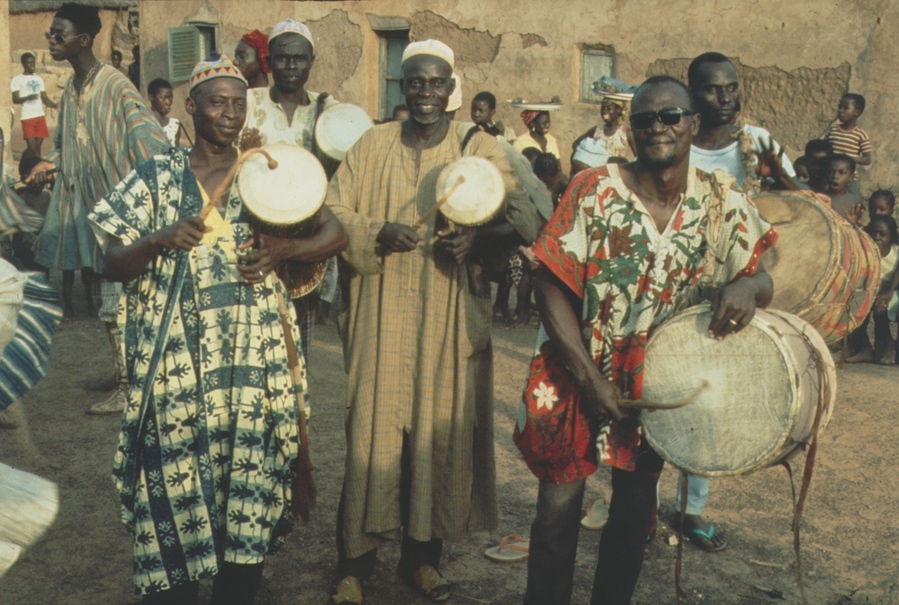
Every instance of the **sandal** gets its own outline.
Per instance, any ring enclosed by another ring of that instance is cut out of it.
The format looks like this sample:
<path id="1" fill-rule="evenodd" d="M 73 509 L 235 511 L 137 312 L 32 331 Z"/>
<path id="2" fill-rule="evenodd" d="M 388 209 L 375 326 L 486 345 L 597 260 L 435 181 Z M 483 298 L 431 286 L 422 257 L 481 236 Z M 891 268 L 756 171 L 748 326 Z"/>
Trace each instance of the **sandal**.
<path id="1" fill-rule="evenodd" d="M 448 580 L 442 576 L 440 572 L 431 565 L 425 564 L 416 569 L 409 580 L 411 586 L 415 589 L 423 596 L 433 601 L 444 601 L 448 599 L 450 595 L 450 588 Z"/>
<path id="2" fill-rule="evenodd" d="M 590 504 L 587 509 L 587 514 L 581 519 L 581 526 L 589 530 L 602 530 L 608 521 L 609 513 L 609 506 L 602 497 L 596 497 Z"/>
<path id="3" fill-rule="evenodd" d="M 501 562 L 513 562 L 522 560 L 527 558 L 529 554 L 529 540 L 515 535 L 509 535 L 502 538 L 498 546 L 489 548 L 485 552 L 485 556 L 494 561 Z"/>
<path id="4" fill-rule="evenodd" d="M 362 587 L 360 581 L 356 578 L 352 576 L 345 576 L 337 585 L 334 594 L 330 596 L 329 605 L 351 604 L 358 605 L 362 605 L 364 602 Z"/>

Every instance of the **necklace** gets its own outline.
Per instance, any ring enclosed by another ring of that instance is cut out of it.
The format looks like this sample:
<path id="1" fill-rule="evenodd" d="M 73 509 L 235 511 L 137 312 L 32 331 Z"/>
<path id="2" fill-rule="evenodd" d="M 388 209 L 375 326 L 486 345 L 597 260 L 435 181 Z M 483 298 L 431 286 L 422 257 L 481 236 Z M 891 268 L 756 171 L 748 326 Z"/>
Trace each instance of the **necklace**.
<path id="1" fill-rule="evenodd" d="M 76 90 L 80 93 L 84 85 L 91 80 L 101 63 L 97 58 L 94 63 L 83 79 L 79 79 L 76 74 L 74 83 Z"/>

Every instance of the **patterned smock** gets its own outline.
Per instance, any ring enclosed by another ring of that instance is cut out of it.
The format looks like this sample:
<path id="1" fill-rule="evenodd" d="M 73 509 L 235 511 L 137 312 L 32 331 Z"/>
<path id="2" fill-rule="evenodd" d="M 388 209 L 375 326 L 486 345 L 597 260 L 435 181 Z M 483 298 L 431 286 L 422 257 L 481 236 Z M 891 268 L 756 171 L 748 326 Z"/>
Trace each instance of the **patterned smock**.
<path id="1" fill-rule="evenodd" d="M 698 301 L 698 288 L 709 241 L 707 226 L 711 216 L 718 226 L 712 247 L 717 260 L 711 281 L 718 286 L 755 273 L 762 253 L 776 241 L 776 233 L 760 216 L 752 202 L 734 187 L 723 191 L 723 203 L 713 203 L 711 175 L 691 170 L 685 195 L 662 234 L 642 203 L 622 182 L 617 164 L 581 172 L 573 181 L 555 213 L 532 248 L 537 258 L 583 300 L 582 333 L 591 355 L 602 374 L 612 380 L 627 399 L 640 399 L 642 390 L 642 371 L 646 344 L 651 331 L 677 311 Z M 577 388 L 542 325 L 529 371 L 515 434 L 516 442 L 533 473 L 543 481 L 564 482 L 584 478 L 597 469 L 597 440 L 602 460 L 615 467 L 633 471 L 641 432 L 634 417 L 602 427 L 598 437 L 582 413 L 575 411 L 580 399 Z"/>
<path id="2" fill-rule="evenodd" d="M 213 229 L 191 252 L 164 250 L 137 279 L 126 283 L 118 320 L 123 336 L 130 389 L 112 473 L 122 501 L 122 519 L 134 537 L 134 578 L 139 593 L 152 593 L 216 574 L 222 562 L 253 564 L 262 562 L 264 556 L 290 529 L 291 464 L 297 456 L 299 407 L 289 373 L 286 344 L 279 311 L 278 294 L 285 296 L 295 342 L 299 342 L 294 313 L 282 283 L 272 274 L 261 285 L 248 285 L 238 272 L 236 247 L 249 233 L 236 187 L 232 187 L 223 218 L 214 210 L 204 222 Z M 111 234 L 127 245 L 183 218 L 198 215 L 202 206 L 200 190 L 183 150 L 172 150 L 141 165 L 96 206 L 90 218 L 102 231 Z"/>

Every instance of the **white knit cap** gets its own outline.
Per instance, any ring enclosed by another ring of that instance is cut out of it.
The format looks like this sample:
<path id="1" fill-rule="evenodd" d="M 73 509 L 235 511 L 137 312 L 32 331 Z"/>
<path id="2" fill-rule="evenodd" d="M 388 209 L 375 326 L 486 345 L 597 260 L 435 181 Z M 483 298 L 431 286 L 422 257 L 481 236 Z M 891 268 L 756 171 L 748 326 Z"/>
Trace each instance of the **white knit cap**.
<path id="1" fill-rule="evenodd" d="M 449 63 L 450 67 L 454 67 L 454 52 L 449 46 L 438 40 L 430 39 L 428 40 L 413 42 L 407 45 L 403 53 L 401 62 L 404 63 L 413 56 L 420 55 L 428 55 L 437 57 L 442 59 Z"/>
<path id="2" fill-rule="evenodd" d="M 453 72 L 452 79 L 455 84 L 455 88 L 448 101 L 448 105 L 446 109 L 447 112 L 458 111 L 462 106 L 463 99 L 462 96 L 462 87 L 461 80 L 457 74 Z"/>
<path id="3" fill-rule="evenodd" d="M 308 27 L 304 24 L 291 18 L 287 18 L 286 20 L 275 25 L 272 29 L 269 35 L 269 43 L 278 36 L 287 33 L 295 33 L 300 35 L 307 39 L 314 49 L 314 41 L 311 32 Z"/>

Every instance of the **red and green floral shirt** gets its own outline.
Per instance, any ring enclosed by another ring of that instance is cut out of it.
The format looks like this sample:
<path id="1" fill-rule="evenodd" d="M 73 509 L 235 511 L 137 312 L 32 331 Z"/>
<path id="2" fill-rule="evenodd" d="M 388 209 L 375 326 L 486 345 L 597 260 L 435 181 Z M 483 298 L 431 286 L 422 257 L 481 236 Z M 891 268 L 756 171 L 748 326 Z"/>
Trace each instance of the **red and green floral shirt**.
<path id="1" fill-rule="evenodd" d="M 582 335 L 599 370 L 616 384 L 626 399 L 641 398 L 643 362 L 647 340 L 653 330 L 678 310 L 699 302 L 699 282 L 720 287 L 740 277 L 754 275 L 762 253 L 776 241 L 777 235 L 746 195 L 732 187 L 713 196 L 714 176 L 692 169 L 684 196 L 662 234 L 641 201 L 623 184 L 615 164 L 583 172 L 575 178 L 549 223 L 544 228 L 533 247 L 534 255 L 582 300 Z M 579 400 L 576 386 L 541 325 L 514 437 L 532 471 L 543 480 L 561 482 L 586 477 L 596 469 L 597 448 L 603 462 L 632 471 L 641 437 L 636 418 L 604 425 L 597 435 L 583 415 L 574 412 Z M 714 256 L 714 261 L 706 262 L 707 250 Z M 709 230 L 710 221 L 718 227 Z"/>

